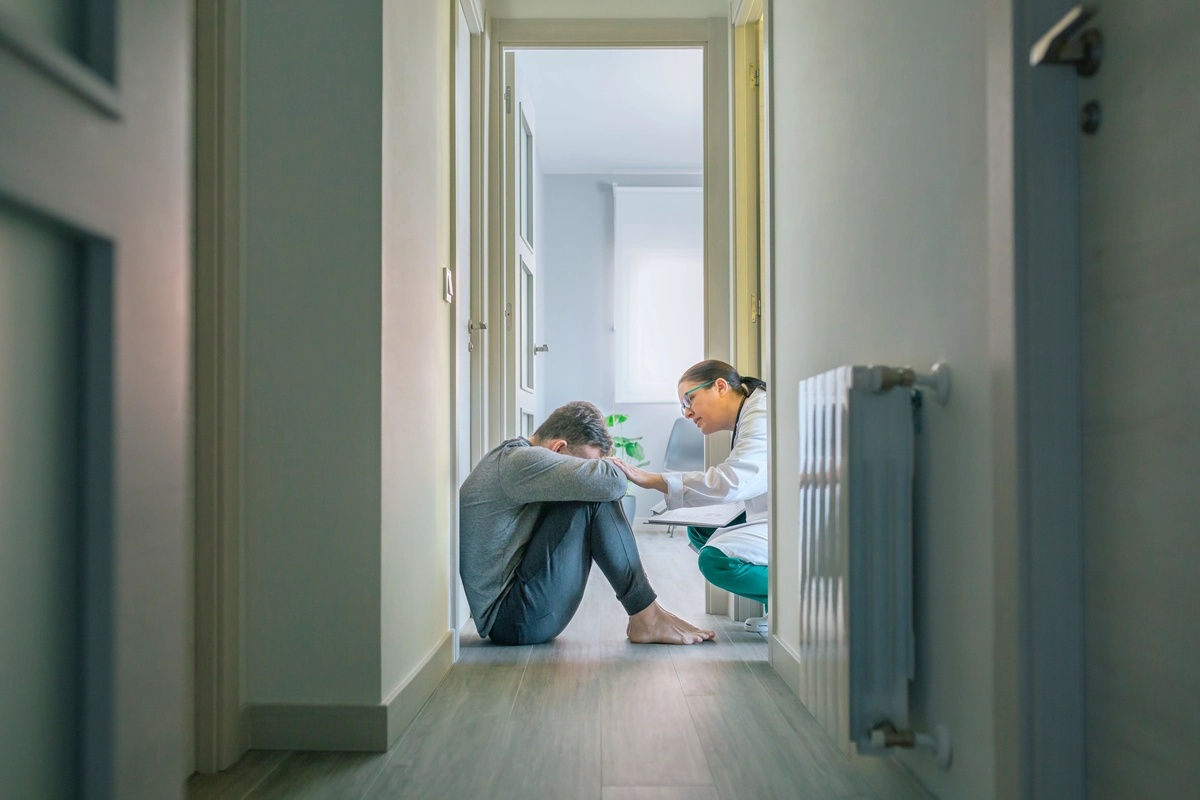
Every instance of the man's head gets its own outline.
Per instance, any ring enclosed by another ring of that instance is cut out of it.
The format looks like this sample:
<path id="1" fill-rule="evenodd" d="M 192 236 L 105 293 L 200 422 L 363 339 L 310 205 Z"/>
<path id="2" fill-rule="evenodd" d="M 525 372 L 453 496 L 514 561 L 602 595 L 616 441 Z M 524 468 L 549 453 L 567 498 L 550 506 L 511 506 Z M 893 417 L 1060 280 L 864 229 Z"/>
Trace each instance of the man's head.
<path id="1" fill-rule="evenodd" d="M 573 401 L 565 404 L 551 413 L 529 439 L 531 444 L 581 458 L 599 458 L 609 455 L 612 450 L 612 440 L 607 427 L 605 417 L 595 405 L 586 401 Z"/>

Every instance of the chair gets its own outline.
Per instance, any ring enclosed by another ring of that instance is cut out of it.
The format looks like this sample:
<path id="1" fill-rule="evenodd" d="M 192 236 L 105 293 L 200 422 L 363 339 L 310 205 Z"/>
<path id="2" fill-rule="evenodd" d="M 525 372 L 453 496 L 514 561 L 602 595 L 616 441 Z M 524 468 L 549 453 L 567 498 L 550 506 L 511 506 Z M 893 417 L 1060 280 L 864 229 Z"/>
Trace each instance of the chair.
<path id="1" fill-rule="evenodd" d="M 704 469 L 704 436 L 690 420 L 681 417 L 675 420 L 667 442 L 663 465 L 664 471 L 695 471 Z"/>
<path id="2" fill-rule="evenodd" d="M 697 471 L 704 469 L 704 436 L 692 422 L 685 418 L 678 418 L 674 422 L 666 447 L 663 462 L 663 471 Z M 674 526 L 668 526 L 668 534 L 673 537 Z"/>

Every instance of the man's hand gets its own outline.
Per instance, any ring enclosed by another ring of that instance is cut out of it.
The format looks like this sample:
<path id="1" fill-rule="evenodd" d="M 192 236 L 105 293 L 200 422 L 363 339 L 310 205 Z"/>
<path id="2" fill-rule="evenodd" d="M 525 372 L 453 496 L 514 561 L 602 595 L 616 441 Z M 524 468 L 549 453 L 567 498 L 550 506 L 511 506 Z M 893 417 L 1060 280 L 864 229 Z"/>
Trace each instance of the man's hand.
<path id="1" fill-rule="evenodd" d="M 666 494 L 668 490 L 667 483 L 661 474 L 646 471 L 620 460 L 621 459 L 609 459 L 625 474 L 629 481 L 642 488 L 653 489 Z"/>

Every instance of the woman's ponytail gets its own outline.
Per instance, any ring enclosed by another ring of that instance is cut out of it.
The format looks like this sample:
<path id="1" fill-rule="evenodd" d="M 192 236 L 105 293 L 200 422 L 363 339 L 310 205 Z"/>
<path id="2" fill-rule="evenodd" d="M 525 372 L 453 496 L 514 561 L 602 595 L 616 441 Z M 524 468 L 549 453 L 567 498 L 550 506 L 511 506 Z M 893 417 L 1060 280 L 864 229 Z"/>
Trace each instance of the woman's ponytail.
<path id="1" fill-rule="evenodd" d="M 740 375 L 733 366 L 725 362 L 713 359 L 709 359 L 698 363 L 689 368 L 679 379 L 680 383 L 687 382 L 704 383 L 722 379 L 745 396 L 749 396 L 756 389 L 766 389 L 766 383 L 756 377 L 745 377 Z"/>

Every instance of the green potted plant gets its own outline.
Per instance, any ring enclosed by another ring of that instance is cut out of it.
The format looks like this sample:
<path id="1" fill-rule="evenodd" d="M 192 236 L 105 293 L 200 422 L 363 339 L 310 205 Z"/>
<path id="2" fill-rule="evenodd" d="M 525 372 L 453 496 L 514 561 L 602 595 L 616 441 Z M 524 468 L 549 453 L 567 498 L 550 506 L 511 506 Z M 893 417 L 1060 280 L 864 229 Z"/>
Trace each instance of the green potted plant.
<path id="1" fill-rule="evenodd" d="M 606 424 L 612 432 L 613 447 L 614 455 L 624 461 L 640 468 L 647 465 L 649 461 L 645 459 L 644 449 L 640 441 L 642 437 L 626 437 L 618 434 L 619 426 L 628 419 L 627 415 L 616 413 L 606 416 Z M 635 520 L 636 504 L 636 497 L 632 492 L 632 483 L 622 499 L 622 504 L 628 519 L 631 523 Z"/>

